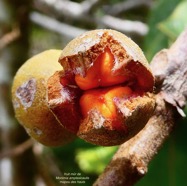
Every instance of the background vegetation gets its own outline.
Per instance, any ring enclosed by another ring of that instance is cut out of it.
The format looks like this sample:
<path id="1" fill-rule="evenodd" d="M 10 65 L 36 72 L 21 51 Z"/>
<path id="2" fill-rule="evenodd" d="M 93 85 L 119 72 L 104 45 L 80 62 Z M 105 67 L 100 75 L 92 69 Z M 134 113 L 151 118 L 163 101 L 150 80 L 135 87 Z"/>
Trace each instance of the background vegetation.
<path id="1" fill-rule="evenodd" d="M 65 146 L 57 148 L 53 148 L 45 147 L 37 143 L 30 140 L 25 131 L 15 120 L 11 102 L 10 90 L 14 74 L 24 61 L 30 57 L 44 50 L 53 48 L 62 49 L 73 38 L 86 30 L 101 28 L 112 28 L 120 31 L 126 34 L 140 45 L 149 61 L 160 50 L 164 48 L 168 48 L 171 44 L 184 29 L 187 25 L 187 0 L 103 0 L 99 1 L 95 0 L 74 1 L 64 0 L 30 0 L 26 1 L 0 0 L 0 139 L 0 185 L 5 186 L 44 186 L 61 185 L 55 176 L 62 176 L 66 173 L 81 173 L 82 176 L 88 176 L 89 178 L 85 185 L 91 185 L 103 170 L 112 157 L 118 147 L 100 147 L 89 144 L 79 139 Z M 186 169 L 187 161 L 187 147 L 186 143 L 187 139 L 187 118 L 178 123 L 173 133 L 155 158 L 150 164 L 148 174 L 135 185 L 140 186 L 152 186 L 156 185 L 165 186 L 187 186 L 187 173 Z"/>

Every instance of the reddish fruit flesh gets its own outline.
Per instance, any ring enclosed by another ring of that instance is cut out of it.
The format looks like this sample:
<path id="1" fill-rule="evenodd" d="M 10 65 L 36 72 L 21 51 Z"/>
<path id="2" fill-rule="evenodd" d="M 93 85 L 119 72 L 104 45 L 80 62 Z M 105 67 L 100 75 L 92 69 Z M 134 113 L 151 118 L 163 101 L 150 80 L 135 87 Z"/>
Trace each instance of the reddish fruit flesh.
<path id="1" fill-rule="evenodd" d="M 132 90 L 128 87 L 123 87 L 117 86 L 117 87 L 101 89 L 88 90 L 81 96 L 80 101 L 80 105 L 83 117 L 85 118 L 89 115 L 90 111 L 97 110 L 105 119 L 106 120 L 110 120 L 112 126 L 110 126 L 114 129 L 119 130 L 126 130 L 125 126 L 123 125 L 123 121 L 120 114 L 117 109 L 115 103 L 115 98 L 117 98 L 126 99 L 130 97 L 132 93 Z"/>
<path id="2" fill-rule="evenodd" d="M 59 114 L 60 119 L 64 124 L 66 128 L 75 133 L 78 131 L 79 125 L 81 120 L 79 116 L 82 115 L 82 119 L 84 119 L 88 116 L 91 111 L 97 110 L 102 116 L 105 120 L 109 120 L 111 124 L 112 129 L 119 130 L 127 130 L 124 123 L 123 116 L 117 108 L 115 104 L 115 99 L 127 99 L 133 96 L 139 95 L 144 91 L 140 89 L 134 88 L 133 90 L 124 84 L 128 81 L 129 75 L 114 75 L 112 70 L 114 66 L 115 62 L 114 56 L 111 52 L 109 48 L 105 48 L 104 52 L 99 55 L 93 65 L 87 70 L 85 78 L 78 74 L 66 74 L 61 80 L 61 84 L 67 89 L 71 99 L 70 105 L 61 107 Z M 132 74 L 131 80 L 134 81 L 135 76 Z M 135 80 L 134 85 L 140 80 Z M 71 113 L 69 118 L 66 113 Z M 119 72 L 118 70 L 118 74 L 124 74 Z M 63 113 L 60 115 L 60 112 Z M 143 84 L 144 82 L 140 82 Z"/>
<path id="3" fill-rule="evenodd" d="M 78 86 L 83 90 L 87 90 L 99 87 L 105 87 L 114 85 L 122 83 L 125 81 L 126 81 L 127 77 L 123 75 L 113 75 L 112 69 L 113 69 L 114 64 L 115 60 L 114 57 L 109 48 L 106 48 L 104 52 L 101 54 L 99 56 L 94 63 L 92 67 L 89 68 L 86 74 L 86 77 L 83 77 L 80 75 L 79 74 L 75 76 L 75 80 Z"/>
<path id="4" fill-rule="evenodd" d="M 118 113 L 117 114 L 117 109 L 114 102 L 114 98 L 124 98 L 124 99 L 128 98 L 132 94 L 132 90 L 128 87 L 113 87 L 115 88 L 97 89 L 87 91 L 81 96 L 80 101 L 81 110 L 84 118 L 85 117 L 90 113 L 88 112 L 94 109 L 96 109 L 107 119 L 114 119 L 117 117 Z"/>

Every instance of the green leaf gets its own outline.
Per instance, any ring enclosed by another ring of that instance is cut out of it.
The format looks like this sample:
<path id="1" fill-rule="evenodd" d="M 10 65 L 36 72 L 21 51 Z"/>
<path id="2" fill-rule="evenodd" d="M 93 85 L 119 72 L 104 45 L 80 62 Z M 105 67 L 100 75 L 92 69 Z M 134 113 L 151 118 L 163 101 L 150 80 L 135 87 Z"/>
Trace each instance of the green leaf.
<path id="1" fill-rule="evenodd" d="M 168 38 L 164 33 L 159 30 L 158 25 L 159 23 L 168 18 L 169 15 L 174 11 L 176 7 L 181 1 L 182 0 L 157 0 L 159 1 L 155 1 L 153 8 L 150 13 L 149 18 L 148 24 L 149 28 L 149 32 L 145 39 L 144 45 L 144 49 L 143 49 L 148 60 L 150 61 L 155 54 L 159 51 L 164 48 L 168 48 Z"/>
<path id="2" fill-rule="evenodd" d="M 166 19 L 160 23 L 158 24 L 158 28 L 167 36 L 174 41 L 180 33 L 184 30 L 187 25 L 187 0 L 183 1 L 178 5 L 170 16 Z"/>
<path id="3" fill-rule="evenodd" d="M 117 148 L 118 147 L 94 147 L 96 148 L 86 149 L 88 150 L 83 149 L 79 149 L 77 152 L 76 158 L 76 162 L 77 162 L 79 166 L 82 171 L 88 174 L 88 173 L 95 174 L 100 174 L 104 169 L 111 159 L 114 153 L 116 152 Z"/>

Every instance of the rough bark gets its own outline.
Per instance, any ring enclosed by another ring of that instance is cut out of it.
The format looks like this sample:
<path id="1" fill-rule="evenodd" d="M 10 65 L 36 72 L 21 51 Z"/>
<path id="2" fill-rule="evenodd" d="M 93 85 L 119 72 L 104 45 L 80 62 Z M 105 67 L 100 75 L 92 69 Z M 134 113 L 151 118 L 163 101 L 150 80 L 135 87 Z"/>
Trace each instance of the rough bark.
<path id="1" fill-rule="evenodd" d="M 148 169 L 149 163 L 158 152 L 160 148 L 164 142 L 170 134 L 178 119 L 179 119 L 179 113 L 181 117 L 185 115 L 182 110 L 186 103 L 187 95 L 187 81 L 186 83 L 187 75 L 187 42 L 183 42 L 187 40 L 187 28 L 179 37 L 176 42 L 172 45 L 170 49 L 162 51 L 156 55 L 151 64 L 152 69 L 154 74 L 156 78 L 155 96 L 156 102 L 156 108 L 154 113 L 146 125 L 144 129 L 140 132 L 133 138 L 127 142 L 121 145 L 109 164 L 106 168 L 102 175 L 98 178 L 94 184 L 94 186 L 108 186 L 106 185 L 115 186 L 130 186 L 134 185 L 137 181 L 145 175 Z"/>

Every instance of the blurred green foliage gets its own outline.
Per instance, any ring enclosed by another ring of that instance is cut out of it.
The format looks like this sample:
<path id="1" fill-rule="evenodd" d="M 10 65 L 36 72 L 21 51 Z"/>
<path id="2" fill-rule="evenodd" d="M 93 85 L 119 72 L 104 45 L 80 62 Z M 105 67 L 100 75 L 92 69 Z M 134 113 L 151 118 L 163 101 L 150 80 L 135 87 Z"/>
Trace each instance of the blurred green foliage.
<path id="1" fill-rule="evenodd" d="M 181 1 L 182 0 L 156 0 L 153 8 L 150 13 L 148 24 L 150 29 L 148 34 L 145 39 L 144 45 L 144 49 L 147 59 L 150 61 L 155 54 L 162 49 L 168 47 L 168 38 L 164 33 L 159 30 L 159 23 L 160 23 L 164 20 L 169 17 L 176 7 Z"/>
<path id="2" fill-rule="evenodd" d="M 68 144 L 65 146 L 57 148 L 48 148 L 48 150 L 52 150 L 54 154 L 57 161 L 57 164 L 63 173 L 81 173 L 82 176 L 88 176 L 89 178 L 84 185 L 92 185 L 92 184 L 100 173 L 102 172 L 111 159 L 113 155 L 117 149 L 117 147 L 101 147 L 90 144 L 82 140 L 77 138 L 73 143 Z"/>
<path id="3" fill-rule="evenodd" d="M 116 152 L 117 148 L 118 147 L 95 147 L 93 148 L 87 149 L 85 150 L 81 148 L 82 149 L 78 149 L 76 157 L 76 161 L 81 169 L 82 171 L 93 174 L 101 174 L 104 170 L 104 169 L 111 159 L 114 153 Z"/>
<path id="4" fill-rule="evenodd" d="M 172 42 L 174 41 L 181 32 L 183 30 L 184 30 L 187 25 L 187 1 L 182 1 L 175 9 L 169 17 L 160 23 L 158 24 L 158 28 L 165 34 L 166 34 L 167 37 L 172 40 Z"/>

